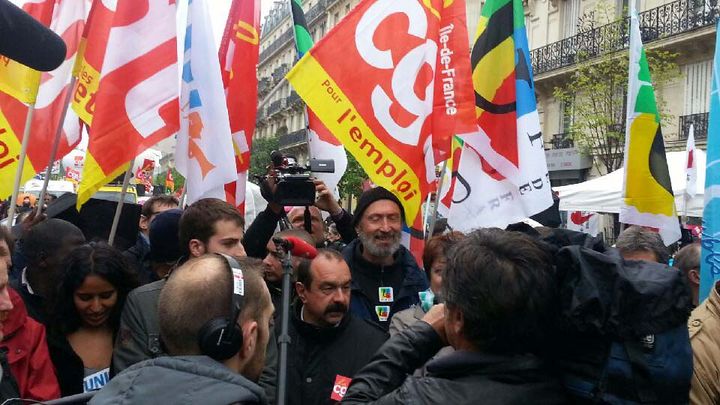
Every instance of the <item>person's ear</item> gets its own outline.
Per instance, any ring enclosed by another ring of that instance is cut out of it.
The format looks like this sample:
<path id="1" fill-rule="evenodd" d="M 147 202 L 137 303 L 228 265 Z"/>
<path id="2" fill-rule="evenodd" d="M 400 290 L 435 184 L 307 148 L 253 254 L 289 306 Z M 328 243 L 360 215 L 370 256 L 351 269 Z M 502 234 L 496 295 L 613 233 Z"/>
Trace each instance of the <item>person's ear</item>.
<path id="1" fill-rule="evenodd" d="M 142 215 L 140 216 L 139 227 L 141 231 L 147 231 L 149 228 L 149 218 L 144 215 Z"/>
<path id="2" fill-rule="evenodd" d="M 240 351 L 242 361 L 243 360 L 250 359 L 253 355 L 257 347 L 258 329 L 258 325 L 257 321 L 250 321 L 243 324 L 242 325 L 243 341 L 243 345 Z"/>
<path id="3" fill-rule="evenodd" d="M 206 253 L 206 248 L 204 243 L 197 239 L 191 239 L 188 246 L 191 256 L 195 257 L 199 257 Z"/>
<path id="4" fill-rule="evenodd" d="M 305 296 L 306 294 L 306 288 L 303 283 L 299 282 L 295 282 L 295 287 L 297 295 L 303 304 L 305 304 L 307 300 Z"/>
<path id="5" fill-rule="evenodd" d="M 450 328 L 455 336 L 461 335 L 464 327 L 464 317 L 462 311 L 452 308 L 446 306 L 446 318 L 447 316 L 446 328 Z"/>
<path id="6" fill-rule="evenodd" d="M 688 278 L 693 285 L 699 286 L 700 282 L 699 272 L 698 269 L 691 269 L 688 273 Z"/>

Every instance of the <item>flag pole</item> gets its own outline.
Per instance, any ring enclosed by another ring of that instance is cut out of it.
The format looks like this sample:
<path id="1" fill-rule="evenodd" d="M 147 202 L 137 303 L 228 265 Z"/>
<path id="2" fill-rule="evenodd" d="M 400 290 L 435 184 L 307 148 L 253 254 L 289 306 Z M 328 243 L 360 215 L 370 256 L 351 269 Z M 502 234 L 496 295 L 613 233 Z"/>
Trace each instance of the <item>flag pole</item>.
<path id="1" fill-rule="evenodd" d="M 443 165 L 438 183 L 438 187 L 435 198 L 435 203 L 432 209 L 432 213 L 425 237 L 426 242 L 432 237 L 434 229 L 435 223 L 436 223 L 439 204 L 440 193 L 442 190 L 447 169 L 447 160 L 443 161 Z"/>
<path id="2" fill-rule="evenodd" d="M 120 199 L 117 205 L 108 241 L 109 245 L 113 245 L 119 222 L 126 193 L 126 190 L 129 184 L 130 177 L 133 169 L 135 159 L 133 159 L 129 162 L 129 166 L 126 172 L 123 180 L 122 189 L 120 195 Z"/>
<path id="3" fill-rule="evenodd" d="M 18 197 L 20 184 L 22 177 L 27 151 L 31 129 L 32 118 L 34 114 L 35 106 L 34 102 L 29 105 L 28 113 L 27 113 L 21 149 L 15 176 L 13 189 L 8 215 L 10 227 L 14 224 L 14 216 L 16 209 L 16 201 Z"/>
<path id="4" fill-rule="evenodd" d="M 38 198 L 39 202 L 36 208 L 37 210 L 36 215 L 40 215 L 44 202 L 44 198 L 49 184 L 49 180 L 59 147 L 60 139 L 62 135 L 64 121 L 67 114 L 73 92 L 72 90 L 77 80 L 75 76 L 71 76 L 71 80 L 67 89 L 67 93 L 64 101 L 63 108 L 59 121 L 52 147 L 48 165 L 46 169 L 43 185 Z"/>

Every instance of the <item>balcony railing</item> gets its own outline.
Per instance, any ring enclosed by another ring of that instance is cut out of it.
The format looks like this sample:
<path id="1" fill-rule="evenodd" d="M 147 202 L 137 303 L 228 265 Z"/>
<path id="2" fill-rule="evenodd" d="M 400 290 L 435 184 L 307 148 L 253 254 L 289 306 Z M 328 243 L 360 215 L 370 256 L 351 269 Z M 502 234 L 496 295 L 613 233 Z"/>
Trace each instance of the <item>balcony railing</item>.
<path id="1" fill-rule="evenodd" d="M 535 49 L 530 52 L 534 74 L 538 74 L 569 66 L 579 62 L 625 49 L 629 44 L 629 18 L 626 18 L 592 29 L 581 32 L 571 37 Z M 683 33 L 714 24 L 718 15 L 717 0 L 678 0 L 647 10 L 639 14 L 639 21 L 642 39 L 645 43 Z"/>
<path id="2" fill-rule="evenodd" d="M 308 25 L 313 21 L 319 16 L 323 14 L 326 10 L 327 6 L 327 0 L 320 0 L 317 4 L 310 9 L 305 15 L 305 18 Z"/>
<path id="3" fill-rule="evenodd" d="M 288 147 L 293 146 L 307 142 L 307 135 L 305 129 L 300 129 L 302 130 L 295 131 L 291 133 L 286 134 L 279 137 L 279 148 L 283 149 Z"/>
<path id="4" fill-rule="evenodd" d="M 286 17 L 290 15 L 289 9 L 286 5 L 282 5 L 272 10 L 268 16 L 267 16 L 261 28 L 261 32 L 264 34 L 271 31 L 283 21 Z"/>
<path id="5" fill-rule="evenodd" d="M 559 133 L 553 135 L 550 141 L 545 142 L 545 150 L 558 149 L 565 149 L 574 147 L 574 142 L 570 137 L 570 133 Z"/>
<path id="6" fill-rule="evenodd" d="M 272 85 L 270 77 L 264 77 L 259 80 L 258 81 L 258 93 L 260 94 L 264 94 L 268 92 L 271 88 Z"/>
<path id="7" fill-rule="evenodd" d="M 285 99 L 280 99 L 271 103 L 267 108 L 267 115 L 270 116 L 280 111 L 285 108 Z"/>
<path id="8" fill-rule="evenodd" d="M 689 135 L 690 127 L 692 124 L 694 131 L 694 137 L 696 140 L 701 139 L 707 139 L 708 129 L 708 121 L 709 113 L 702 113 L 680 116 L 679 119 L 679 123 L 678 140 L 686 140 Z"/>
<path id="9" fill-rule="evenodd" d="M 299 96 L 295 91 L 292 91 L 290 95 L 286 98 L 287 102 L 286 103 L 289 108 L 297 103 L 302 103 L 302 99 Z"/>
<path id="10" fill-rule="evenodd" d="M 288 72 L 290 67 L 286 64 L 282 64 L 277 68 L 273 71 L 271 75 L 273 80 L 273 83 L 277 83 L 281 81 Z"/>
<path id="11" fill-rule="evenodd" d="M 287 42 L 293 39 L 293 28 L 291 27 L 284 32 L 273 42 L 264 50 L 260 53 L 259 58 L 259 63 L 261 63 L 267 59 L 278 50 L 282 48 Z"/>

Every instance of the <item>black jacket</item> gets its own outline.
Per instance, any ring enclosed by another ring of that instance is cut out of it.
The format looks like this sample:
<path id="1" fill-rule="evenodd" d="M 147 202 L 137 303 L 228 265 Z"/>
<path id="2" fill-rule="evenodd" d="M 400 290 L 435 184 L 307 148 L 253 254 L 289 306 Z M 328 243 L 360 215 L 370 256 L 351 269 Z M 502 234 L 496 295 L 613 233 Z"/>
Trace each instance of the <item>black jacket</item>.
<path id="1" fill-rule="evenodd" d="M 157 281 L 158 277 L 152 270 L 151 264 L 147 257 L 147 256 L 150 251 L 150 247 L 149 243 L 142 234 L 138 232 L 136 243 L 122 253 L 131 266 L 132 269 L 136 272 L 139 282 L 142 285 L 155 281 Z"/>
<path id="2" fill-rule="evenodd" d="M 56 331 L 48 330 L 47 337 L 48 350 L 55 369 L 62 396 L 67 396 L 77 394 L 84 392 L 83 382 L 84 378 L 84 365 L 82 360 L 75 352 L 65 336 Z"/>
<path id="3" fill-rule="evenodd" d="M 1 369 L 0 380 L 0 402 L 4 403 L 7 400 L 20 397 L 18 384 L 13 376 L 12 376 L 7 356 L 8 352 L 8 348 L 4 347 L 0 349 L 0 365 Z"/>
<path id="4" fill-rule="evenodd" d="M 350 312 L 356 317 L 373 321 L 387 331 L 393 315 L 414 305 L 419 303 L 419 292 L 429 289 L 426 275 L 418 266 L 410 251 L 402 245 L 396 253 L 394 263 L 389 266 L 380 266 L 370 263 L 362 257 L 362 248 L 360 240 L 356 239 L 343 250 L 343 255 L 352 273 Z M 394 286 L 394 301 L 385 305 L 390 306 L 389 318 L 385 321 L 380 321 L 375 309 L 378 292 L 381 282 L 378 280 L 373 282 L 372 278 L 383 273 L 396 274 L 399 281 L 398 285 Z M 367 283 L 360 282 L 361 278 L 368 279 Z"/>
<path id="5" fill-rule="evenodd" d="M 282 217 L 276 213 L 268 206 L 264 211 L 260 212 L 252 223 L 247 229 L 243 239 L 243 243 L 246 253 L 249 257 L 263 258 L 267 255 L 266 247 L 276 229 L 278 223 Z M 358 236 L 352 224 L 353 216 L 343 209 L 340 215 L 334 218 L 339 234 L 347 244 Z"/>
<path id="6" fill-rule="evenodd" d="M 395 335 L 382 346 L 368 365 L 357 373 L 344 398 L 343 404 L 371 403 L 376 404 L 446 404 L 450 405 L 479 404 L 567 404 L 561 384 L 543 366 L 541 361 L 533 355 L 503 356 L 476 352 L 458 351 L 427 363 L 428 376 L 423 377 L 407 376 L 421 366 L 441 348 L 442 344 L 439 337 L 428 323 L 417 322 L 404 331 Z"/>
<path id="7" fill-rule="evenodd" d="M 289 324 L 289 332 L 291 343 L 288 353 L 288 387 L 287 404 L 294 405 L 333 404 L 331 397 L 337 376 L 352 378 L 359 370 L 369 362 L 375 352 L 387 340 L 387 334 L 371 323 L 351 316 L 347 314 L 337 327 L 320 328 L 302 321 L 299 317 L 301 306 L 298 302 L 292 309 L 293 315 Z M 279 333 L 279 323 L 277 323 L 277 333 Z"/>

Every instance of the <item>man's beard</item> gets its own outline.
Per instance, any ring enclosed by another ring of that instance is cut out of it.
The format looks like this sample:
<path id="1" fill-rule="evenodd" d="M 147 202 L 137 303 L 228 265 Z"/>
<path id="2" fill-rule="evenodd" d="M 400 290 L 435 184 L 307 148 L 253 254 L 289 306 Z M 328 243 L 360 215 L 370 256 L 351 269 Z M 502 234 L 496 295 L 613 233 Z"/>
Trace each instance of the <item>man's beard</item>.
<path id="1" fill-rule="evenodd" d="M 399 249 L 401 240 L 401 233 L 392 231 L 388 232 L 376 231 L 375 233 L 369 234 L 362 231 L 358 232 L 358 236 L 363 245 L 363 247 L 370 255 L 378 257 L 387 257 L 392 255 Z M 391 242 L 389 246 L 385 247 L 375 243 L 375 237 L 380 235 L 391 238 Z"/>

